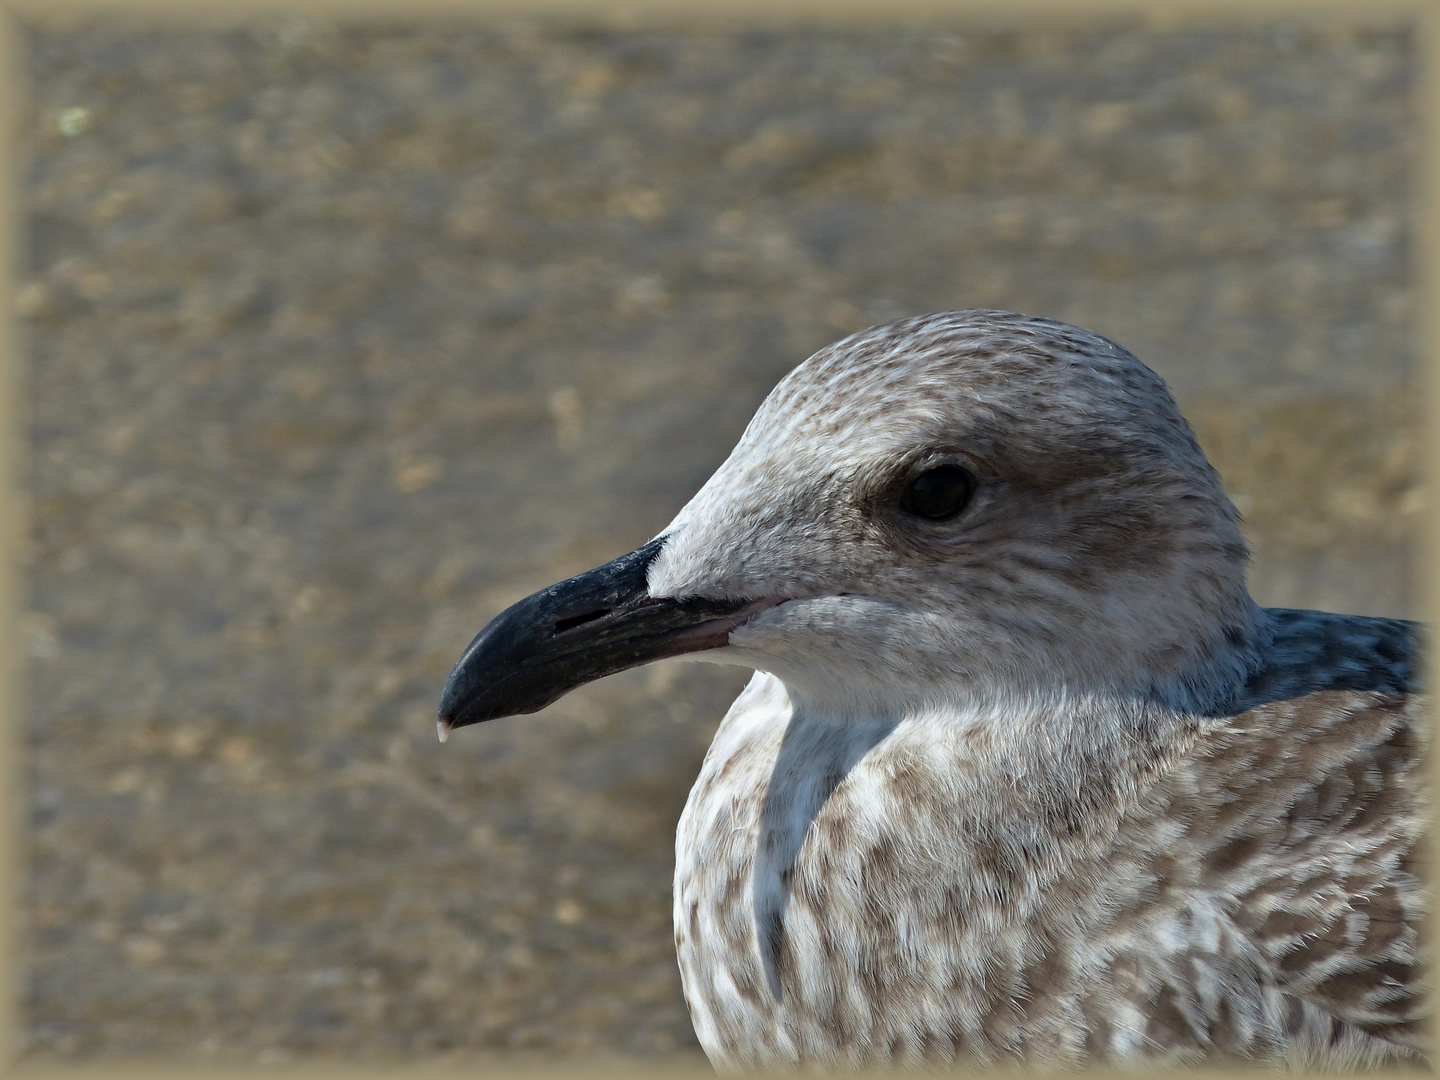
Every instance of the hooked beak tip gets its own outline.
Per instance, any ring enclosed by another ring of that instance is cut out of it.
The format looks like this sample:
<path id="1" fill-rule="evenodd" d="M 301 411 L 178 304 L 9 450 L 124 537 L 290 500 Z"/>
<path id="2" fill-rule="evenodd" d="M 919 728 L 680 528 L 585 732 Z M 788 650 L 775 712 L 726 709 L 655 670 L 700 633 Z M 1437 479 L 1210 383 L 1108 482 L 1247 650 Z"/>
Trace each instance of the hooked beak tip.
<path id="1" fill-rule="evenodd" d="M 450 717 L 442 716 L 437 719 L 436 725 L 439 742 L 443 744 L 447 741 L 453 728 L 453 724 Z"/>

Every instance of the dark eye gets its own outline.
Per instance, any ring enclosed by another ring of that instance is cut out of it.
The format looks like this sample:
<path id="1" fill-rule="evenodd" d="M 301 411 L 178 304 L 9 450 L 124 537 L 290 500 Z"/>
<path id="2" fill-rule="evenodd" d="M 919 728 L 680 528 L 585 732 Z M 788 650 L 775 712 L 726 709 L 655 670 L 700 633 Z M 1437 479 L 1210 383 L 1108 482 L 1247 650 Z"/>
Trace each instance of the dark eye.
<path id="1" fill-rule="evenodd" d="M 948 520 L 958 515 L 965 507 L 974 493 L 976 482 L 970 471 L 955 465 L 943 465 L 925 471 L 913 480 L 902 496 L 901 505 L 904 510 L 923 518 L 938 521 Z"/>

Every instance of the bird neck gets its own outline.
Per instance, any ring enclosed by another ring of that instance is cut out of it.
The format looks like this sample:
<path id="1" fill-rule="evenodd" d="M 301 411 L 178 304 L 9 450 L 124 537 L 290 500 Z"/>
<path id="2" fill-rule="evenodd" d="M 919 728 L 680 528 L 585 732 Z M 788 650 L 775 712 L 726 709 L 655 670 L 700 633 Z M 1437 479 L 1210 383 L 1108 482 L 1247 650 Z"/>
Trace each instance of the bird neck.
<path id="1" fill-rule="evenodd" d="M 1034 901 L 1037 890 L 1058 879 L 1076 859 L 1101 858 L 1125 814 L 1187 753 L 1205 721 L 1150 702 L 1091 695 L 1019 698 L 918 711 L 899 717 L 836 714 L 804 695 L 794 696 L 766 793 L 757 847 L 761 870 L 775 859 L 788 866 L 824 805 L 844 785 L 844 796 L 862 807 L 900 796 L 919 813 L 905 829 L 934 829 L 935 845 L 956 834 L 968 837 L 955 856 L 983 860 L 986 872 L 974 871 L 977 887 L 1002 908 L 1023 898 L 1005 892 L 1009 881 Z M 883 830 L 884 821 L 865 826 Z"/>
<path id="2" fill-rule="evenodd" d="M 791 704 L 787 738 L 807 731 L 835 746 L 845 745 L 852 761 L 899 730 L 910 744 L 948 745 L 966 759 L 967 771 L 976 775 L 988 769 L 1006 777 L 1111 773 L 1141 777 L 1190 744 L 1205 714 L 1177 707 L 1159 698 L 1100 691 L 1076 692 L 1058 688 L 969 685 L 949 697 L 920 703 L 891 700 L 881 707 L 869 699 L 815 695 L 808 687 L 781 680 Z"/>

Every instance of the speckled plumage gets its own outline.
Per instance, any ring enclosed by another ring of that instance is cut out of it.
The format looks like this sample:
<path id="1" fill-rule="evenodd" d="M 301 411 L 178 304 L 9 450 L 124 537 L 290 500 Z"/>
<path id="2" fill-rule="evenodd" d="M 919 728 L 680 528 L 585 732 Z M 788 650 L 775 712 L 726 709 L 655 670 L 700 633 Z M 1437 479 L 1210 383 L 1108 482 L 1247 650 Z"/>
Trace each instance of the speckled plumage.
<path id="1" fill-rule="evenodd" d="M 723 467 L 669 527 L 648 579 L 653 596 L 778 597 L 705 658 L 758 670 L 719 728 L 679 826 L 675 894 L 676 939 L 685 989 L 701 1044 L 719 1068 L 1019 1063 L 1044 1066 L 1244 1059 L 1335 1067 L 1421 1060 L 1425 1050 L 1419 923 L 1425 905 L 1415 863 L 1428 804 L 1421 761 L 1429 729 L 1415 681 L 1417 627 L 1401 621 L 1257 608 L 1244 587 L 1246 554 L 1234 510 L 1160 379 L 1117 345 L 1072 326 L 1001 312 L 951 312 L 872 328 L 823 350 L 776 387 Z M 979 480 L 971 505 L 952 523 L 907 519 L 895 501 L 904 479 L 934 460 L 960 463 Z"/>

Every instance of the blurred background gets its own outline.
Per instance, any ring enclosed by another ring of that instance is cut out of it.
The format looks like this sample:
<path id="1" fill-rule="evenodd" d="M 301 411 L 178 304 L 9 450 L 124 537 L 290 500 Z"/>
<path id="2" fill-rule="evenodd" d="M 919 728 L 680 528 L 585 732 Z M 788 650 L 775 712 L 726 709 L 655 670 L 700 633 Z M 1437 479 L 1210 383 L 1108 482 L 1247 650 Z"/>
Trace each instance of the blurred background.
<path id="1" fill-rule="evenodd" d="M 1411 565 L 1420 503 L 1410 222 L 1415 146 L 1416 37 L 1405 23 L 1160 27 L 1128 22 L 1050 27 L 670 29 L 526 21 L 349 26 L 291 20 L 203 30 L 75 20 L 30 23 L 23 157 L 27 268 L 16 300 L 27 364 L 29 443 L 27 1045 L 31 1060 L 89 1062 L 139 1056 L 238 1063 L 340 1058 L 697 1055 L 673 960 L 669 892 L 674 824 L 711 734 L 744 673 L 673 662 L 603 680 L 536 716 L 497 722 L 436 743 L 433 713 L 448 668 L 477 629 L 512 600 L 638 546 L 656 533 L 718 463 L 774 381 L 824 343 L 874 322 L 932 310 L 989 305 L 1069 320 L 1119 340 L 1168 379 L 1246 518 L 1261 602 L 1414 617 Z"/>

